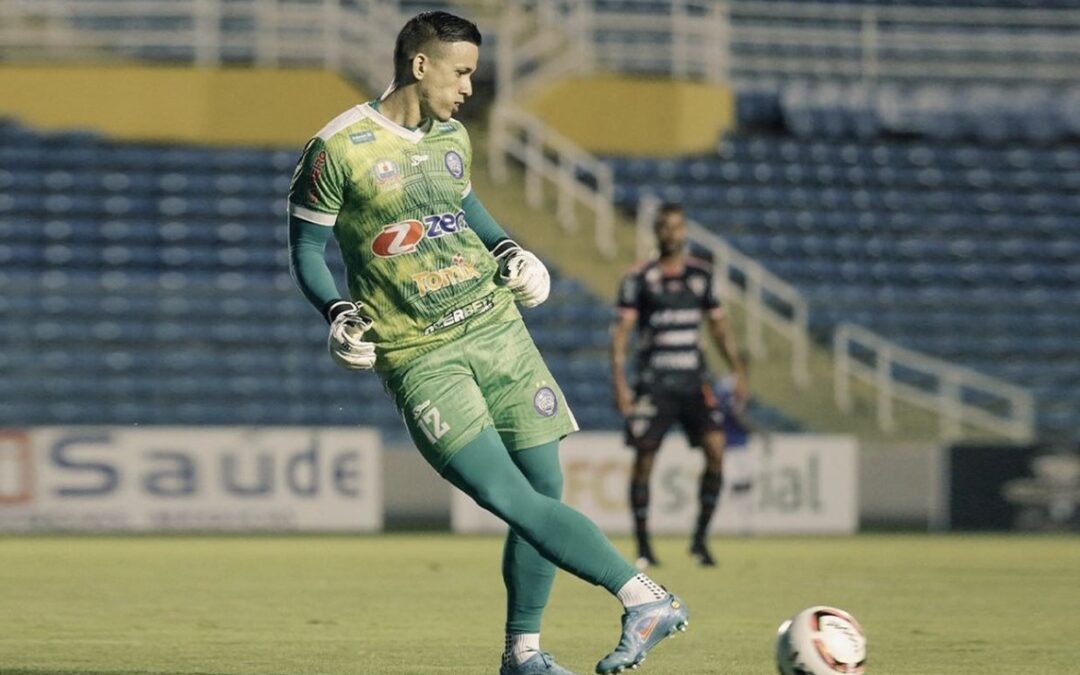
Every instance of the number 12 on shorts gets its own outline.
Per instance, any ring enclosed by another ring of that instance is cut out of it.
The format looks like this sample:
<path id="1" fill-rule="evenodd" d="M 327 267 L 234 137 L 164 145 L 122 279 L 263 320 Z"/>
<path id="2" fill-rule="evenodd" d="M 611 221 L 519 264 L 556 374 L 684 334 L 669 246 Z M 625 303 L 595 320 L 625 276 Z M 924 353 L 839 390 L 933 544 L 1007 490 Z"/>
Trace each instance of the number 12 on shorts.
<path id="1" fill-rule="evenodd" d="M 430 399 L 413 408 L 413 413 L 418 425 L 430 443 L 434 443 L 447 433 L 451 429 L 450 425 L 442 420 L 441 415 L 437 407 L 431 405 Z"/>

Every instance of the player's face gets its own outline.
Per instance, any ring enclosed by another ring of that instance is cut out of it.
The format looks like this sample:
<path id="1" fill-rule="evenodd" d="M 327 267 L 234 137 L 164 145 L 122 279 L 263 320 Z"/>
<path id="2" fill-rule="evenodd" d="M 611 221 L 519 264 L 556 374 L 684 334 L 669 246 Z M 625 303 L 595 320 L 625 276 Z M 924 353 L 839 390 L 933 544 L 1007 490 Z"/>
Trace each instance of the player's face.
<path id="1" fill-rule="evenodd" d="M 473 92 L 471 78 L 478 65 L 478 46 L 469 42 L 461 41 L 457 42 L 439 44 L 426 64 L 425 72 L 419 83 L 420 101 L 423 117 L 431 117 L 444 122 L 450 119 Z"/>
<path id="2" fill-rule="evenodd" d="M 658 223 L 656 227 L 656 233 L 659 250 L 662 255 L 671 255 L 677 253 L 683 249 L 686 237 L 685 216 L 680 212 L 673 212 L 665 215 Z"/>

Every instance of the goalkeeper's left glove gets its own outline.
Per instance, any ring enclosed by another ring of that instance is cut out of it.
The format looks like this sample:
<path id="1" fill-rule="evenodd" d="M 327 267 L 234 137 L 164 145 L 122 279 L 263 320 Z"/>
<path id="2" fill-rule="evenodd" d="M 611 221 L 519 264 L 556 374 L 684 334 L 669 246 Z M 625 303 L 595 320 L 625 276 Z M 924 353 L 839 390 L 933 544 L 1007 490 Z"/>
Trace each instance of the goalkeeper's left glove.
<path id="1" fill-rule="evenodd" d="M 534 307 L 547 300 L 550 290 L 550 276 L 548 270 L 536 255 L 523 249 L 511 239 L 503 239 L 491 250 L 499 266 L 499 279 L 513 294 L 516 300 L 526 307 Z"/>
<path id="2" fill-rule="evenodd" d="M 326 318 L 331 322 L 328 340 L 328 350 L 336 363 L 350 370 L 368 370 L 374 367 L 376 359 L 375 344 L 363 339 L 363 335 L 372 325 L 372 320 L 360 314 L 362 304 L 342 300 L 333 303 L 326 311 Z"/>

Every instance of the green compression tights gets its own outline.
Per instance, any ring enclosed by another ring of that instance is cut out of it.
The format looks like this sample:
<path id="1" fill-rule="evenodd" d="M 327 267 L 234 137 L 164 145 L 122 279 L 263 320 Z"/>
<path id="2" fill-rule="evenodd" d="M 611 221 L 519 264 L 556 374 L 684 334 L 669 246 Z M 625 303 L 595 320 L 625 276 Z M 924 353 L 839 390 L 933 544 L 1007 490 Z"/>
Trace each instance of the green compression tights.
<path id="1" fill-rule="evenodd" d="M 503 556 L 503 576 L 507 591 L 507 633 L 539 633 L 542 611 L 547 602 L 556 566 L 615 594 L 637 571 L 622 557 L 595 524 L 582 514 L 560 502 L 562 482 L 556 442 L 509 452 L 493 428 L 488 427 L 453 457 L 442 474 L 446 479 L 510 525 Z"/>

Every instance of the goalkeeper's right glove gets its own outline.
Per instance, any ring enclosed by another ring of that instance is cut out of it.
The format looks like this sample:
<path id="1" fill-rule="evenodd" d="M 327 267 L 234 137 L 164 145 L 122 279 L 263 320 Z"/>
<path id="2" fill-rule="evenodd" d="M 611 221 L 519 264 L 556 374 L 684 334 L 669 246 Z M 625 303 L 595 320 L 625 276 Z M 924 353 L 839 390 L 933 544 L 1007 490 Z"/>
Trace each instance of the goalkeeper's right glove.
<path id="1" fill-rule="evenodd" d="M 376 356 L 374 343 L 363 339 L 363 335 L 372 325 L 372 320 L 359 313 L 364 304 L 340 300 L 330 304 L 326 311 L 326 318 L 331 322 L 328 340 L 328 349 L 332 358 L 340 365 L 351 370 L 368 370 L 374 367 Z"/>
<path id="2" fill-rule="evenodd" d="M 550 291 L 550 276 L 546 267 L 535 254 L 523 249 L 513 240 L 507 238 L 498 242 L 491 251 L 499 266 L 499 279 L 513 294 L 517 302 L 528 308 L 537 306 L 547 299 Z"/>

